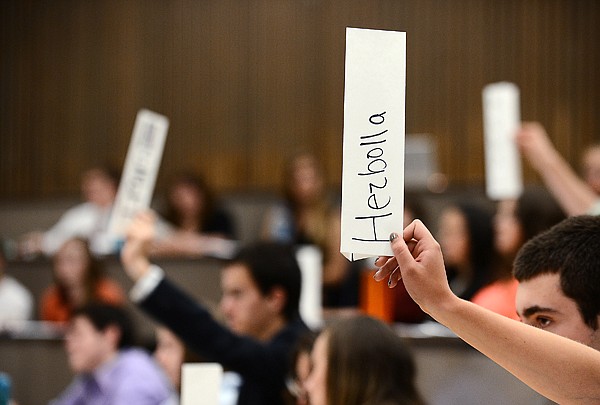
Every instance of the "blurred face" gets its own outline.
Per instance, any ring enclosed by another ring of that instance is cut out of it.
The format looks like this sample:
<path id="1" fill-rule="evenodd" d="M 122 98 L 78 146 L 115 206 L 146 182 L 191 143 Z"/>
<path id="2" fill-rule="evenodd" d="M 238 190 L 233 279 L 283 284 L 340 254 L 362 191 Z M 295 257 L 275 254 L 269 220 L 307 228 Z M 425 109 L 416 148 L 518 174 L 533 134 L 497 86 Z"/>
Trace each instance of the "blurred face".
<path id="1" fill-rule="evenodd" d="M 223 269 L 221 279 L 221 286 L 223 295 L 220 304 L 220 308 L 230 329 L 239 334 L 253 337 L 260 340 L 264 340 L 271 336 L 265 336 L 266 331 L 271 331 L 271 326 L 275 318 L 279 316 L 274 308 L 272 308 L 271 301 L 268 296 L 263 295 L 254 281 L 249 270 L 244 265 L 237 263 Z"/>
<path id="2" fill-rule="evenodd" d="M 470 239 L 468 233 L 466 220 L 463 214 L 457 208 L 446 208 L 440 217 L 439 234 L 439 240 L 446 265 L 453 266 L 463 266 L 468 265 L 469 261 L 470 247 Z"/>
<path id="3" fill-rule="evenodd" d="M 181 213 L 186 213 L 190 215 L 196 215 L 201 209 L 203 202 L 202 194 L 198 192 L 198 190 L 190 184 L 181 183 L 174 186 L 170 193 L 169 198 L 173 206 Z"/>
<path id="4" fill-rule="evenodd" d="M 69 240 L 56 252 L 54 259 L 54 272 L 58 282 L 67 287 L 78 286 L 83 284 L 85 279 L 85 274 L 90 262 L 84 243 L 79 240 Z"/>
<path id="5" fill-rule="evenodd" d="M 116 195 L 116 188 L 112 180 L 106 177 L 101 171 L 95 170 L 91 170 L 84 174 L 82 181 L 82 193 L 85 200 L 102 207 L 107 207 L 112 204 Z"/>
<path id="6" fill-rule="evenodd" d="M 589 327 L 584 321 L 574 300 L 565 296 L 560 287 L 560 274 L 542 274 L 530 280 L 519 283 L 516 300 L 518 314 L 522 322 L 571 339 L 600 350 L 600 333 Z"/>
<path id="7" fill-rule="evenodd" d="M 309 403 L 312 405 L 327 405 L 327 355 L 328 335 L 321 333 L 316 340 L 311 355 L 311 370 L 309 375 L 305 382 L 305 386 L 309 399 Z"/>
<path id="8" fill-rule="evenodd" d="M 292 181 L 292 188 L 295 199 L 301 203 L 309 203 L 318 199 L 323 189 L 323 181 L 318 170 L 317 166 L 312 157 L 304 156 L 297 159 L 294 163 L 291 181 Z"/>
<path id="9" fill-rule="evenodd" d="M 296 399 L 296 405 L 305 405 L 309 404 L 305 385 L 307 379 L 310 373 L 311 369 L 311 352 L 302 352 L 297 355 L 295 366 L 294 364 L 294 369 L 296 377 L 296 383 L 298 387 L 300 392 Z"/>
<path id="10" fill-rule="evenodd" d="M 500 254 L 506 257 L 514 256 L 520 248 L 523 243 L 523 237 L 522 230 L 516 215 L 517 200 L 504 200 L 498 203 L 497 210 L 494 219 L 495 247 Z"/>
<path id="11" fill-rule="evenodd" d="M 116 354 L 116 350 L 114 340 L 108 335 L 112 332 L 106 331 L 102 332 L 95 329 L 93 325 L 86 317 L 76 316 L 71 322 L 67 331 L 65 344 L 69 363 L 71 368 L 74 373 L 88 373 L 93 371 L 105 362 L 109 360 Z"/>
<path id="12" fill-rule="evenodd" d="M 157 339 L 157 345 L 154 354 L 155 359 L 163 369 L 174 387 L 179 387 L 181 380 L 181 367 L 184 362 L 185 352 L 184 344 L 171 332 L 165 328 L 158 328 L 156 337 Z"/>
<path id="13" fill-rule="evenodd" d="M 583 165 L 583 175 L 585 180 L 594 190 L 597 194 L 600 194 L 600 146 L 595 146 L 588 149 L 585 153 L 582 160 Z"/>

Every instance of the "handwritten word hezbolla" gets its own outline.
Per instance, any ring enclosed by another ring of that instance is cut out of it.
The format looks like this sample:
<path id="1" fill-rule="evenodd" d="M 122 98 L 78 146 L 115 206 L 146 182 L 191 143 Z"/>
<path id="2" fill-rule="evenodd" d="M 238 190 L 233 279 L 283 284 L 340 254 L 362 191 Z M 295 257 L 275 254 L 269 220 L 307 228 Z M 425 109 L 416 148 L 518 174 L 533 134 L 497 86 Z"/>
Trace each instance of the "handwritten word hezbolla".
<path id="1" fill-rule="evenodd" d="M 382 131 L 367 135 L 360 136 L 360 147 L 369 148 L 366 157 L 368 163 L 366 167 L 366 171 L 357 173 L 360 176 L 369 176 L 368 191 L 368 197 L 366 201 L 366 206 L 368 210 L 368 214 L 363 216 L 357 216 L 353 219 L 360 220 L 370 220 L 373 233 L 372 237 L 364 238 L 352 237 L 353 240 L 368 242 L 388 242 L 387 236 L 383 239 L 379 238 L 377 232 L 377 220 L 392 215 L 392 213 L 386 210 L 392 200 L 390 195 L 386 191 L 386 187 L 388 183 L 387 177 L 385 173 L 387 167 L 387 163 L 384 157 L 384 145 L 387 140 L 385 136 L 389 130 L 379 127 Z M 386 111 L 378 114 L 370 115 L 369 122 L 376 127 L 384 124 Z"/>

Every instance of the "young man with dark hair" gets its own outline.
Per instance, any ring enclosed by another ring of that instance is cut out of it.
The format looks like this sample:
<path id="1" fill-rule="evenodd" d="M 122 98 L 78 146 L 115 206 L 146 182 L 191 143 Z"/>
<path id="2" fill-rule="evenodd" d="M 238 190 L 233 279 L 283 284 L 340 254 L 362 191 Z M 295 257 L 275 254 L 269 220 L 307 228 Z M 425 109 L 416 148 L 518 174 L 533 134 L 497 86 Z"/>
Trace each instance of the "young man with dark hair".
<path id="1" fill-rule="evenodd" d="M 224 368 L 238 373 L 241 378 L 241 384 L 236 394 L 238 404 L 282 404 L 291 353 L 298 339 L 308 329 L 299 315 L 299 303 L 301 280 L 300 269 L 291 247 L 272 243 L 261 243 L 245 248 L 222 270 L 221 283 L 223 294 L 220 305 L 227 327 L 215 320 L 206 308 L 196 302 L 165 278 L 162 270 L 149 262 L 148 255 L 149 244 L 154 236 L 154 214 L 146 212 L 137 216 L 131 225 L 121 257 L 126 272 L 135 283 L 131 295 L 140 307 L 179 336 L 185 344 L 206 360 L 220 363 Z"/>
<path id="2" fill-rule="evenodd" d="M 597 340 L 597 328 L 592 327 L 598 314 L 598 257 L 600 238 L 600 217 L 570 217 L 532 240 L 518 261 L 537 264 L 551 274 L 549 285 L 538 285 L 539 292 L 549 297 L 564 294 L 570 298 L 556 305 L 549 301 L 530 304 L 518 304 L 519 311 L 525 316 L 523 307 L 550 306 L 557 312 L 563 311 L 562 305 L 573 305 L 568 311 L 572 315 L 564 317 L 576 321 L 572 327 L 582 327 L 583 332 L 568 338 L 556 329 L 551 333 L 492 312 L 471 302 L 460 299 L 449 288 L 440 246 L 422 222 L 416 220 L 407 226 L 401 234 L 391 233 L 390 240 L 394 256 L 377 258 L 375 265 L 380 268 L 374 277 L 377 281 L 388 280 L 388 286 L 393 287 L 401 280 L 411 296 L 425 312 L 457 334 L 462 339 L 541 394 L 558 403 L 600 404 L 600 351 L 572 339 L 577 339 L 593 346 Z M 551 325 L 556 321 L 545 313 L 539 319 L 538 326 Z M 551 272 L 556 268 L 572 275 L 565 278 Z M 576 299 L 581 299 L 581 312 L 573 311 Z M 569 244 L 567 250 L 559 250 L 559 244 Z M 579 295 L 583 289 L 594 295 Z M 548 276 L 543 272 L 531 279 Z M 580 276 L 584 282 L 572 282 Z M 584 285 L 590 283 L 589 290 Z"/>
<path id="3" fill-rule="evenodd" d="M 148 353 L 140 349 L 134 348 L 134 333 L 131 320 L 123 308 L 106 304 L 95 303 L 78 308 L 73 314 L 66 335 L 66 350 L 70 366 L 77 376 L 68 388 L 56 399 L 49 404 L 54 405 L 103 404 L 107 403 L 114 404 L 160 405 L 174 395 L 164 374 Z"/>
<path id="4" fill-rule="evenodd" d="M 531 240 L 521 248 L 514 263 L 513 272 L 519 283 L 516 300 L 518 314 L 523 322 L 569 338 L 600 350 L 600 217 L 582 216 L 569 218 Z"/>

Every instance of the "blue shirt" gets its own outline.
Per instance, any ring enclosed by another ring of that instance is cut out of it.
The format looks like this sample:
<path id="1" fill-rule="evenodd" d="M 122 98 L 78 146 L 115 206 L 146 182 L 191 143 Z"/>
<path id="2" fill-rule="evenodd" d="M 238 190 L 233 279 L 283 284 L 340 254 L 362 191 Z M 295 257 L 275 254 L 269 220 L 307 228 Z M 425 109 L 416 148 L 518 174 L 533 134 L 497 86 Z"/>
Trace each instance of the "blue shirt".
<path id="1" fill-rule="evenodd" d="M 161 369 L 145 351 L 138 349 L 127 349 L 121 351 L 116 359 L 100 367 L 91 374 L 83 374 L 77 377 L 69 387 L 56 399 L 50 402 L 51 405 L 159 405 L 166 401 L 173 393 L 167 380 Z"/>

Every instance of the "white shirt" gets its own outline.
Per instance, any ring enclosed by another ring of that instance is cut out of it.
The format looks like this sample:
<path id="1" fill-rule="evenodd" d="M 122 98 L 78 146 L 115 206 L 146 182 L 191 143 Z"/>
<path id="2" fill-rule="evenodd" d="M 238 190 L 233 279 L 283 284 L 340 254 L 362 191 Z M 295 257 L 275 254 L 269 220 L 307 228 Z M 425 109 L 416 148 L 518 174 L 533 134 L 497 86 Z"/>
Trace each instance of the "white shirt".
<path id="1" fill-rule="evenodd" d="M 16 321 L 31 320 L 33 313 L 34 299 L 30 291 L 12 277 L 5 275 L 0 277 L 0 329 L 4 323 L 11 321 Z"/>
<path id="2" fill-rule="evenodd" d="M 115 235 L 108 233 L 107 229 L 110 218 L 112 207 L 108 208 L 103 208 L 91 203 L 87 202 L 73 207 L 67 210 L 61 217 L 57 223 L 44 233 L 42 244 L 42 250 L 46 255 L 51 256 L 68 240 L 75 237 L 80 237 L 89 240 L 91 251 L 97 255 L 103 255 L 116 253 L 118 251 L 120 239 Z"/>

